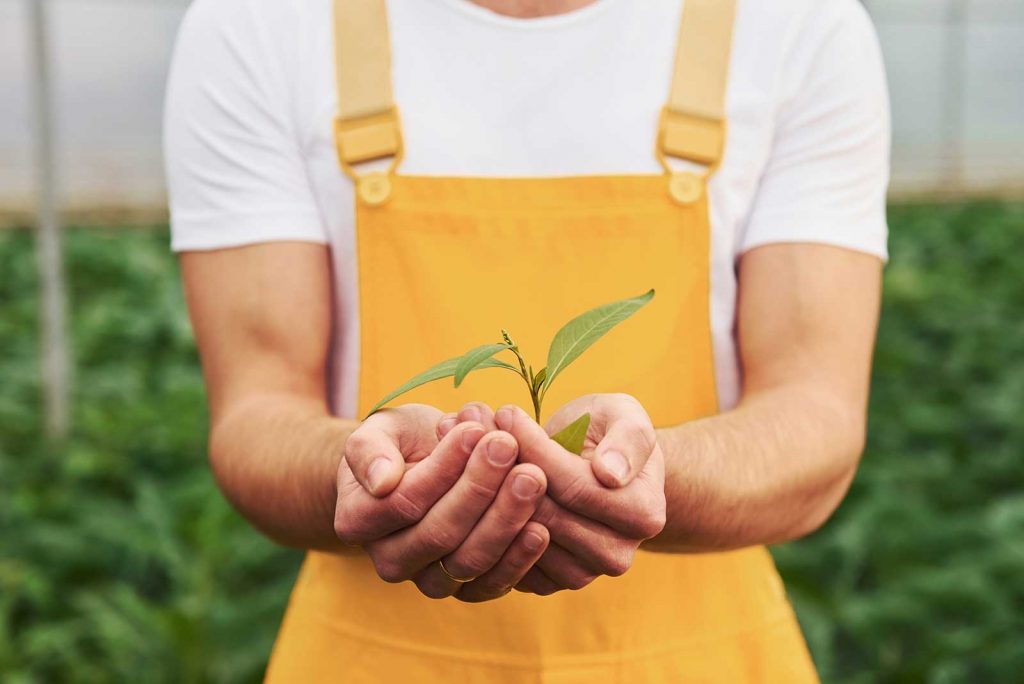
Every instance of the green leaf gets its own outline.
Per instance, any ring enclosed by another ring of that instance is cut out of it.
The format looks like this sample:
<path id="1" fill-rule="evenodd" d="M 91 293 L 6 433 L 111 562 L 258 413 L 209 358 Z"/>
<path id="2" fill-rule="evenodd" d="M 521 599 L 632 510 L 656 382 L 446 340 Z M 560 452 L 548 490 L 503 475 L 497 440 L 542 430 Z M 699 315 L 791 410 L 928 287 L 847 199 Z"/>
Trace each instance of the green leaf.
<path id="1" fill-rule="evenodd" d="M 591 413 L 586 413 L 551 438 L 568 451 L 579 456 L 582 452 L 586 437 L 591 421 Z"/>
<path id="2" fill-rule="evenodd" d="M 456 366 L 454 376 L 454 384 L 457 389 L 469 373 L 478 368 L 486 361 L 490 359 L 496 354 L 511 348 L 510 345 L 502 343 L 484 345 L 473 349 L 461 357 Z"/>
<path id="3" fill-rule="evenodd" d="M 536 375 L 533 380 L 533 391 L 536 393 L 539 389 L 543 383 L 547 373 L 547 368 L 542 368 Z"/>
<path id="4" fill-rule="evenodd" d="M 542 387 L 546 391 L 558 375 L 592 345 L 614 327 L 625 320 L 653 299 L 655 293 L 653 289 L 643 295 L 600 306 L 585 313 L 570 321 L 556 334 L 549 349 L 547 371 Z"/>
<path id="5" fill-rule="evenodd" d="M 454 376 L 458 364 L 462 357 L 457 357 L 442 362 L 427 370 L 417 375 L 387 395 L 376 404 L 367 415 L 367 418 L 378 411 L 391 401 L 400 396 L 422 385 L 441 379 Z M 487 359 L 477 367 L 482 368 L 503 368 L 519 374 L 518 369 L 507 363 L 496 359 Z"/>

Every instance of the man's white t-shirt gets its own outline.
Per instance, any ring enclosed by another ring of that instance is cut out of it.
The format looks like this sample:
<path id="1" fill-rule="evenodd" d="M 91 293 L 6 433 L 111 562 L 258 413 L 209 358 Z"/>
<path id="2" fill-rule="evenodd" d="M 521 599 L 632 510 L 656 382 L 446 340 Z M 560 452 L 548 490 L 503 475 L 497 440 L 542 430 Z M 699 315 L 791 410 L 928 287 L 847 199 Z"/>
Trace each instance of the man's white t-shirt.
<path id="1" fill-rule="evenodd" d="M 451 176 L 557 176 L 661 173 L 653 152 L 658 113 L 667 100 L 683 0 L 599 0 L 583 9 L 555 17 L 522 20 L 499 15 L 464 0 L 389 0 L 395 98 L 401 113 L 406 152 L 400 173 Z M 165 141 L 175 251 L 210 250 L 264 242 L 298 240 L 330 245 L 336 279 L 331 401 L 337 414 L 354 418 L 359 366 L 359 321 L 353 185 L 338 167 L 332 132 L 336 103 L 331 0 L 195 0 L 181 26 L 168 89 Z M 712 244 L 711 315 L 720 403 L 727 410 L 739 400 L 740 374 L 734 331 L 737 287 L 735 262 L 746 250 L 772 243 L 813 241 L 886 257 L 885 193 L 888 179 L 890 125 L 886 82 L 877 39 L 867 13 L 856 0 L 739 0 L 727 103 L 729 131 L 725 160 L 711 182 Z"/>

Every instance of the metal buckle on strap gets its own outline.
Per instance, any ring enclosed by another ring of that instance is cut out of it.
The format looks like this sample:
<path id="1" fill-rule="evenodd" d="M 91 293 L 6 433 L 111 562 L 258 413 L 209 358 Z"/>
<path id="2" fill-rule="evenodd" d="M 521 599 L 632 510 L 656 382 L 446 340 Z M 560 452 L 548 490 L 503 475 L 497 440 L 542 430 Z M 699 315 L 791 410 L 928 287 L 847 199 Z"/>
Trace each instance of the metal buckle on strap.
<path id="1" fill-rule="evenodd" d="M 709 118 L 691 114 L 673 111 L 666 107 L 662 109 L 660 118 L 656 152 L 658 160 L 668 173 L 672 173 L 666 157 L 672 157 L 706 165 L 713 172 L 719 165 L 724 150 L 726 135 L 726 124 L 724 120 Z"/>

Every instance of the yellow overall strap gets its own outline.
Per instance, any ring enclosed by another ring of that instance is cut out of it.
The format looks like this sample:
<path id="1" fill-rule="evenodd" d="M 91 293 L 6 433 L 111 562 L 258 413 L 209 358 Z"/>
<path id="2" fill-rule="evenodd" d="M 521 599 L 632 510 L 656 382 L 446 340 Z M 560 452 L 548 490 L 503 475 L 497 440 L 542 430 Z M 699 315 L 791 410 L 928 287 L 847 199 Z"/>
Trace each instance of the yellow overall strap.
<path id="1" fill-rule="evenodd" d="M 736 0 L 685 0 L 678 40 L 673 79 L 668 102 L 662 113 L 658 134 L 657 151 L 659 159 L 669 172 L 665 157 L 670 156 L 706 165 L 713 170 L 721 160 L 724 149 L 726 129 L 726 100 Z"/>
<path id="2" fill-rule="evenodd" d="M 335 137 L 340 165 L 355 180 L 354 164 L 371 160 L 393 157 L 393 169 L 402 155 L 402 139 L 399 118 L 393 101 L 391 81 L 391 51 L 385 0 L 334 0 L 335 41 L 338 112 L 335 124 Z"/>

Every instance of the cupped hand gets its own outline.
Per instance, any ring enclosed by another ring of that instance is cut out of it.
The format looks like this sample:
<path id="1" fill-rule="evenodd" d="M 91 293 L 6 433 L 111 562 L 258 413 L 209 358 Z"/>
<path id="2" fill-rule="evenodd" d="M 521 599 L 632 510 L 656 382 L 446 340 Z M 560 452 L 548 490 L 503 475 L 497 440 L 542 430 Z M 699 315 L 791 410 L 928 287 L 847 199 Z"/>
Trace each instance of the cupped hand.
<path id="1" fill-rule="evenodd" d="M 548 477 L 548 493 L 540 503 L 533 519 L 550 530 L 551 543 L 537 564 L 516 588 L 544 595 L 565 589 L 580 589 L 601 575 L 618 576 L 629 570 L 640 543 L 660 533 L 665 524 L 664 461 L 651 421 L 638 401 L 626 394 L 587 395 L 567 404 L 554 415 L 544 430 L 519 407 L 504 407 L 493 417 L 480 417 L 481 425 L 493 419 L 495 426 L 514 436 L 519 446 L 519 461 L 538 465 Z M 581 458 L 569 452 L 549 438 L 587 411 L 592 418 Z M 442 434 L 454 424 L 442 420 Z"/>
<path id="2" fill-rule="evenodd" d="M 440 430 L 440 411 L 421 405 L 408 405 L 373 415 L 350 436 L 339 475 L 335 528 L 339 538 L 351 544 L 362 544 L 371 557 L 380 576 L 391 583 L 412 579 L 423 594 L 436 599 L 453 595 L 465 601 L 484 601 L 502 596 L 525 575 L 548 546 L 547 528 L 530 520 L 546 487 L 545 475 L 536 465 L 516 464 L 518 446 L 509 434 L 494 429 L 493 421 L 468 420 L 478 414 L 473 404 L 462 411 L 463 423 Z"/>

